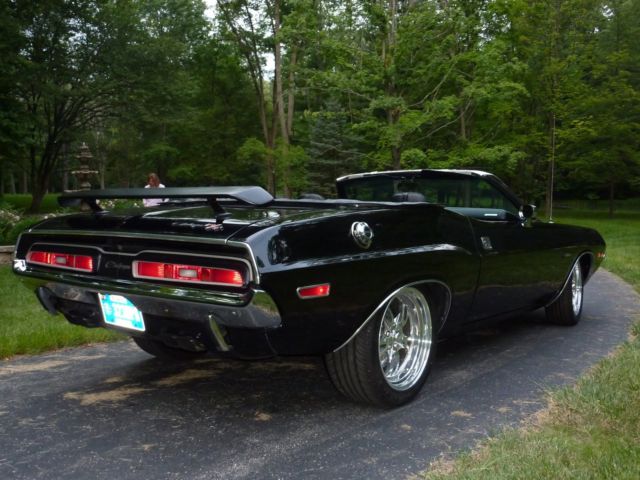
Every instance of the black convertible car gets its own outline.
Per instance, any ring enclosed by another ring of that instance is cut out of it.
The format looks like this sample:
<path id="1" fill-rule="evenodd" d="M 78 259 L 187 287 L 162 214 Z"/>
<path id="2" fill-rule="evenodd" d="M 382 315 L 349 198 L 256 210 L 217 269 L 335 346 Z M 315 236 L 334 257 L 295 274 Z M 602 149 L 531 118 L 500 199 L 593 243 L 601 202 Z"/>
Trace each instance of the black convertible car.
<path id="1" fill-rule="evenodd" d="M 13 269 L 36 293 L 46 311 L 62 314 L 72 323 L 90 327 L 110 327 L 129 334 L 140 348 L 157 357 L 185 360 L 210 353 L 256 359 L 277 355 L 323 355 L 331 379 L 339 391 L 355 400 L 383 406 L 397 406 L 416 396 L 428 375 L 437 340 L 492 320 L 543 307 L 550 322 L 565 325 L 577 324 L 582 311 L 583 287 L 604 259 L 605 243 L 595 230 L 536 221 L 533 206 L 524 204 L 495 176 L 481 171 L 445 170 L 414 170 L 365 173 L 337 179 L 338 199 L 274 199 L 260 187 L 227 187 L 106 190 L 66 193 L 59 198 L 62 205 L 82 204 L 89 211 L 46 220 L 24 232 L 17 243 Z M 111 198 L 162 198 L 164 203 L 153 208 L 106 212 L 100 205 Z"/>

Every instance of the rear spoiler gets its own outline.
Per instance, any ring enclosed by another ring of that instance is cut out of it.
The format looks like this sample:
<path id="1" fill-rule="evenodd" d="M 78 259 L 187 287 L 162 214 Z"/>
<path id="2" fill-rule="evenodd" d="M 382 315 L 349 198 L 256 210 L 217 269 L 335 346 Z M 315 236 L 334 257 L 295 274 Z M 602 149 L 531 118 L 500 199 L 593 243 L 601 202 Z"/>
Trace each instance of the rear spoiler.
<path id="1" fill-rule="evenodd" d="M 262 188 L 257 186 L 230 186 L 226 187 L 164 188 L 121 188 L 97 190 L 66 192 L 58 197 L 58 203 L 63 207 L 77 207 L 83 204 L 95 212 L 103 211 L 97 200 L 104 199 L 145 199 L 149 198 L 176 199 L 201 199 L 206 201 L 216 213 L 224 213 L 224 210 L 216 200 L 221 199 L 233 199 L 248 205 L 259 206 L 267 205 L 274 200 L 272 196 Z"/>

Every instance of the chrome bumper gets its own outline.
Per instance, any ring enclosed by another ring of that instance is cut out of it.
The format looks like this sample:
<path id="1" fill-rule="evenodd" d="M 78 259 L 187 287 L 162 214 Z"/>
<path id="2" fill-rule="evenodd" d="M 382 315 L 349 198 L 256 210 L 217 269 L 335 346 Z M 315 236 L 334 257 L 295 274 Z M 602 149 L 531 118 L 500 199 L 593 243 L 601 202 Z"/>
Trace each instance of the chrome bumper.
<path id="1" fill-rule="evenodd" d="M 243 293 L 220 292 L 155 284 L 145 282 L 100 278 L 64 272 L 45 272 L 33 270 L 14 263 L 14 271 L 26 285 L 35 290 L 41 287 L 48 289 L 55 297 L 97 306 L 96 293 L 116 293 L 127 297 L 143 313 L 157 316 L 209 322 L 214 319 L 217 324 L 230 327 L 253 328 L 275 328 L 281 326 L 281 318 L 278 308 L 269 294 L 259 289 L 251 289 Z"/>

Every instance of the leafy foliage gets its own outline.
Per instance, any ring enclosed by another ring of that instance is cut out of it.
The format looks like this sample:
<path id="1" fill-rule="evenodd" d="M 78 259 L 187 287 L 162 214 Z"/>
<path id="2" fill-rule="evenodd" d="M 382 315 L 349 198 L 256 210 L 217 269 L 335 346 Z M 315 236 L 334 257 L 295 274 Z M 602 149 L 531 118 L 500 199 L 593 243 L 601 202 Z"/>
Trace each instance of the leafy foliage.
<path id="1" fill-rule="evenodd" d="M 293 195 L 308 190 L 332 196 L 335 177 L 367 169 L 460 167 L 492 170 L 514 186 L 523 199 L 539 203 L 552 193 L 590 198 L 617 198 L 637 193 L 640 183 L 640 23 L 640 0 L 382 0 L 378 1 L 294 0 L 219 0 L 212 19 L 207 18 L 201 0 L 145 0 L 125 3 L 96 0 L 77 2 L 11 0 L 0 5 L 0 149 L 0 190 L 16 191 L 24 182 L 34 195 L 34 209 L 45 191 L 70 187 L 66 172 L 75 168 L 74 154 L 81 141 L 90 146 L 101 185 L 135 186 L 143 184 L 149 171 L 156 171 L 167 185 L 260 183 L 278 194 Z"/>

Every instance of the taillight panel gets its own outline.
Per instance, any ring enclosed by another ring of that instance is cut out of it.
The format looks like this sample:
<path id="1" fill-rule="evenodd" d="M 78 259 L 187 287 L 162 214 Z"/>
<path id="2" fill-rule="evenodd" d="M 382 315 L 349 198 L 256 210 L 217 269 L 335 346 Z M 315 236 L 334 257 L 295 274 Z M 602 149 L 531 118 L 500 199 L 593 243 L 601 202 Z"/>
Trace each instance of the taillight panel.
<path id="1" fill-rule="evenodd" d="M 132 265 L 132 273 L 134 278 L 176 282 L 197 284 L 198 285 L 212 285 L 234 287 L 242 287 L 246 282 L 246 278 L 242 271 L 238 269 L 196 265 L 173 263 L 154 261 L 134 261 Z"/>
<path id="2" fill-rule="evenodd" d="M 188 284 L 195 288 L 202 287 L 217 286 L 235 288 L 243 288 L 253 281 L 251 266 L 247 260 L 240 258 L 174 251 L 144 250 L 135 254 L 106 251 L 98 247 L 89 247 L 81 245 L 50 243 L 32 244 L 30 251 L 26 251 L 25 260 L 26 265 L 47 267 L 97 275 L 101 277 L 123 280 L 139 279 Z"/>
<path id="3" fill-rule="evenodd" d="M 27 264 L 32 264 L 50 267 L 90 273 L 94 272 L 95 263 L 94 258 L 89 255 L 82 255 L 67 253 L 38 250 L 33 250 L 28 253 L 26 258 Z"/>

